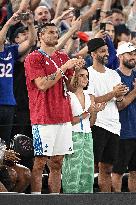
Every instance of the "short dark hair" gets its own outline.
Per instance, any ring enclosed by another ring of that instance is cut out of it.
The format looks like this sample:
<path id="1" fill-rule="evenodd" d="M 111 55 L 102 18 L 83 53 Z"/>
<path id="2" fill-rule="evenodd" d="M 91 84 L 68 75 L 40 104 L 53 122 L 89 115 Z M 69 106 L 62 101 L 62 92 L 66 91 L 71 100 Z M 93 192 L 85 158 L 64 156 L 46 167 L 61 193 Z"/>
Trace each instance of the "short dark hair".
<path id="1" fill-rule="evenodd" d="M 120 15 L 124 16 L 124 13 L 122 12 L 123 11 L 117 8 L 113 8 L 112 10 L 112 14 L 115 13 L 122 14 Z"/>
<path id="2" fill-rule="evenodd" d="M 38 33 L 41 33 L 42 32 L 44 28 L 51 26 L 55 26 L 55 27 L 57 26 L 53 23 L 40 23 L 42 24 L 38 24 Z"/>
<path id="3" fill-rule="evenodd" d="M 38 38 L 39 40 L 40 38 L 39 34 L 47 27 L 53 26 L 57 27 L 56 26 L 55 24 L 50 22 L 51 23 L 44 23 L 38 24 L 37 28 L 38 28 L 37 34 Z"/>
<path id="4" fill-rule="evenodd" d="M 20 27 L 18 27 L 15 31 L 10 37 L 10 41 L 13 43 L 15 43 L 15 38 L 18 37 L 19 32 L 20 33 L 26 33 L 24 32 L 28 31 L 28 27 L 22 26 Z"/>

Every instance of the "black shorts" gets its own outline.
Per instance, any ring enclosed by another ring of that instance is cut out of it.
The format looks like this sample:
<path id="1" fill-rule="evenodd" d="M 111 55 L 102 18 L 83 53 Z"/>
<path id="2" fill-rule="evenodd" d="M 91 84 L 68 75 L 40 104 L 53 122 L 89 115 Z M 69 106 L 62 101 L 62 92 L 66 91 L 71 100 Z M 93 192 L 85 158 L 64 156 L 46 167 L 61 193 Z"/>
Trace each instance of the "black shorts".
<path id="1" fill-rule="evenodd" d="M 117 160 L 113 167 L 113 172 L 115 173 L 122 174 L 126 172 L 127 171 L 136 171 L 136 139 L 121 139 L 119 145 L 119 151 Z"/>
<path id="2" fill-rule="evenodd" d="M 108 164 L 112 164 L 116 161 L 118 154 L 119 140 L 119 136 L 116 134 L 114 134 L 102 128 L 97 126 L 93 126 L 92 128 L 92 132 L 94 147 L 94 162 L 96 163 L 103 162 Z"/>

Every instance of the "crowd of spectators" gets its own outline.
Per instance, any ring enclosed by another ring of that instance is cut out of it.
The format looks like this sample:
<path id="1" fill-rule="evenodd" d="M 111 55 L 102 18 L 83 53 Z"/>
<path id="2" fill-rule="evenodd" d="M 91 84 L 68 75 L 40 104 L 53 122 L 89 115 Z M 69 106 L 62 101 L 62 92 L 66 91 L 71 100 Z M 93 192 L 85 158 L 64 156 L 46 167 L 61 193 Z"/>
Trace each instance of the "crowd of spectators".
<path id="1" fill-rule="evenodd" d="M 79 86 L 87 89 L 88 94 L 95 97 L 89 101 L 90 104 L 83 106 L 83 101 L 88 101 L 88 95 L 82 91 L 82 95 L 86 95 L 85 100 L 81 97 L 81 91 L 77 86 L 75 92 L 72 82 L 69 87 L 70 94 L 73 105 L 72 109 L 73 117 L 84 114 L 86 106 L 89 108 L 92 103 L 94 108 L 89 111 L 89 117 L 87 113 L 78 119 L 75 123 L 74 119 L 72 124 L 82 124 L 81 121 L 87 118 L 88 123 L 92 112 L 96 116 L 91 125 L 92 128 L 87 128 L 88 132 L 80 130 L 79 132 L 73 127 L 73 136 L 77 141 L 82 137 L 81 133 L 92 133 L 91 139 L 86 142 L 90 144 L 91 151 L 89 150 L 94 168 L 93 170 L 91 165 L 80 165 L 86 169 L 91 169 L 90 175 L 93 177 L 94 172 L 99 173 L 98 178 L 99 187 L 101 192 L 121 191 L 121 181 L 124 173 L 129 172 L 128 183 L 129 191 L 136 192 L 136 161 L 135 157 L 136 149 L 136 75 L 136 53 L 136 0 L 0 0 L 0 138 L 5 141 L 7 150 L 4 155 L 14 156 L 7 161 L 13 161 L 13 163 L 6 164 L 4 160 L 0 166 L 0 173 L 4 172 L 5 174 L 0 176 L 0 191 L 8 191 L 23 192 L 30 183 L 30 177 L 33 164 L 33 158 L 23 157 L 19 159 L 17 153 L 11 150 L 10 144 L 16 134 L 23 134 L 33 139 L 30 116 L 28 88 L 26 84 L 25 68 L 24 63 L 27 56 L 32 52 L 40 48 L 42 28 L 47 24 L 51 24 L 57 27 L 59 36 L 57 44 L 55 46 L 55 50 L 64 52 L 71 59 L 82 59 L 85 64 L 83 70 L 75 74 L 75 78 L 83 77 L 87 67 L 89 79 L 85 84 Z M 84 181 L 78 181 L 76 177 L 80 177 L 82 172 L 76 176 L 72 174 L 72 167 L 66 171 L 67 167 L 74 166 L 78 157 L 73 155 L 73 162 L 69 156 L 64 158 L 63 170 L 64 176 L 62 179 L 65 193 L 80 192 L 92 192 L 93 180 L 88 178 L 90 181 L 90 187 L 84 190 L 78 185 Z M 111 140 L 113 134 L 120 136 L 121 140 L 131 141 L 127 147 L 127 141 L 122 149 L 119 144 L 119 140 Z M 79 102 L 74 102 L 74 95 L 78 96 Z M 75 187 L 71 188 L 72 180 L 73 175 L 75 178 L 73 181 Z M 2 176 L 7 177 L 7 181 L 1 180 Z M 67 179 L 70 171 L 72 178 Z M 106 140 L 100 136 L 109 136 Z M 78 173 L 80 166 L 77 166 L 76 174 Z M 24 165 L 20 168 L 18 161 Z M 75 153 L 79 154 L 77 150 L 75 144 Z M 111 177 L 113 167 L 113 183 Z M 122 155 L 127 156 L 123 164 L 124 159 Z M 82 110 L 78 113 L 82 104 Z M 116 163 L 114 168 L 114 161 L 116 158 Z M 113 149 L 110 153 L 108 149 Z M 94 159 L 92 155 L 94 149 Z M 95 72 L 101 72 L 101 75 Z M 92 138 L 94 141 L 94 148 L 93 145 Z M 120 156 L 122 164 L 120 165 Z M 76 133 L 80 133 L 78 137 Z M 85 142 L 81 142 L 80 146 Z M 134 48 L 130 49 L 131 45 Z M 86 160 L 85 155 L 83 160 Z M 89 84 L 88 88 L 85 87 Z"/>

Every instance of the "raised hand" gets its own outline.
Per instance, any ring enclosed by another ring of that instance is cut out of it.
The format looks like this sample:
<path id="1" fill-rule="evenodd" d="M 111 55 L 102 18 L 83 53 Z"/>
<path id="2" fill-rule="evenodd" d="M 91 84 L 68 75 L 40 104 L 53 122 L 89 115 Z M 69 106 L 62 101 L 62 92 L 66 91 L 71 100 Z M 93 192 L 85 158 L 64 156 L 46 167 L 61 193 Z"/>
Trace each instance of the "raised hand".
<path id="1" fill-rule="evenodd" d="M 20 22 L 20 19 L 18 19 L 19 15 L 19 13 L 17 12 L 15 13 L 14 13 L 12 17 L 8 20 L 6 24 L 10 26 L 13 25 L 18 24 L 16 23 Z"/>
<path id="2" fill-rule="evenodd" d="M 80 17 L 76 19 L 75 18 L 74 16 L 71 24 L 71 30 L 72 28 L 75 32 L 80 30 L 82 22 L 82 19 Z"/>
<path id="3" fill-rule="evenodd" d="M 96 33 L 95 38 L 103 38 L 104 39 L 106 35 L 105 31 L 103 30 L 101 30 Z"/>
<path id="4" fill-rule="evenodd" d="M 61 17 L 60 15 L 61 20 L 64 20 L 68 18 L 73 17 L 73 14 L 74 8 L 70 7 L 72 8 L 70 8 L 62 13 Z"/>

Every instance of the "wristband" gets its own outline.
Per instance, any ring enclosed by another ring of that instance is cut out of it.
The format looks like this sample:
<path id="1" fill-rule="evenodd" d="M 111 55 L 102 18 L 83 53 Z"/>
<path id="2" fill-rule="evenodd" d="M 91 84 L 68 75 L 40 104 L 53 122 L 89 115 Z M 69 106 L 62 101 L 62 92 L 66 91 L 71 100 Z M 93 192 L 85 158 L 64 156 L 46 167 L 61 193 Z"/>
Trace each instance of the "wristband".
<path id="1" fill-rule="evenodd" d="M 115 101 L 118 103 L 118 102 L 122 102 L 123 100 L 123 98 L 120 99 Z"/>
<path id="2" fill-rule="evenodd" d="M 68 81 L 68 79 L 64 73 L 62 69 L 59 68 L 59 69 L 61 73 L 62 77 L 65 77 Z"/>

